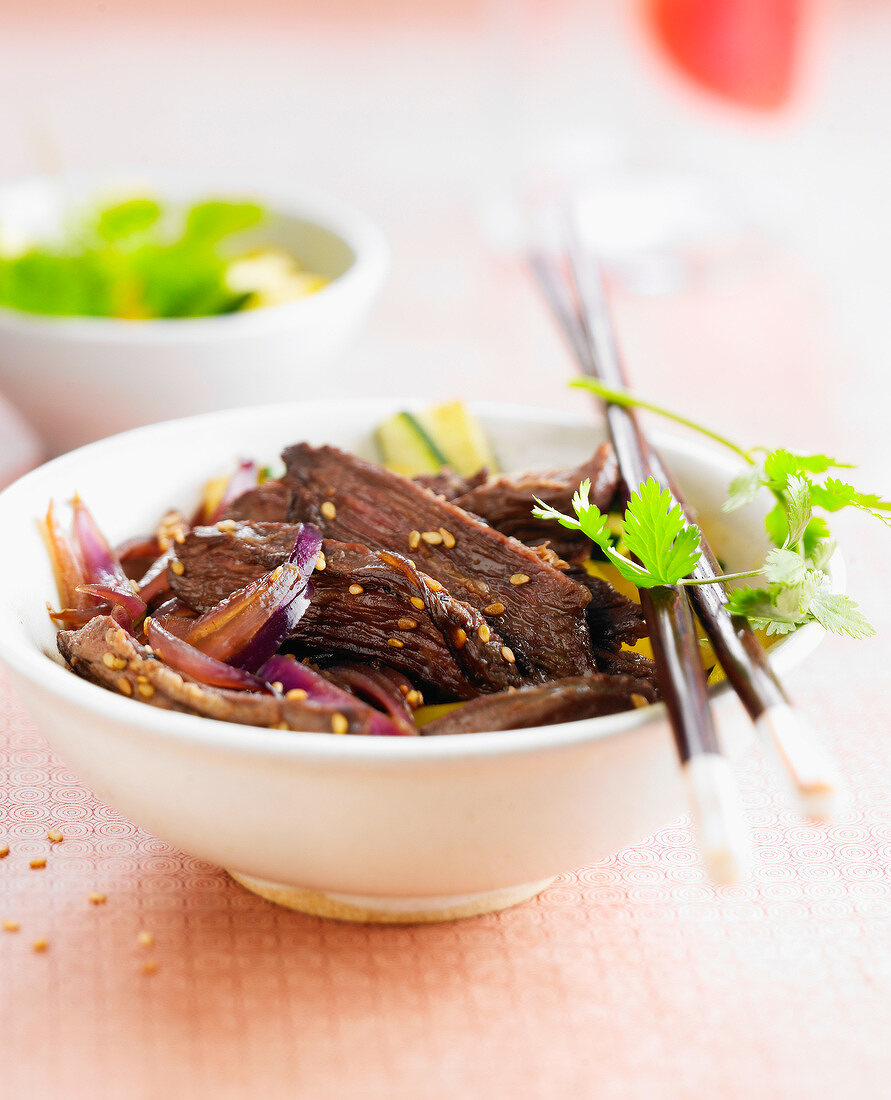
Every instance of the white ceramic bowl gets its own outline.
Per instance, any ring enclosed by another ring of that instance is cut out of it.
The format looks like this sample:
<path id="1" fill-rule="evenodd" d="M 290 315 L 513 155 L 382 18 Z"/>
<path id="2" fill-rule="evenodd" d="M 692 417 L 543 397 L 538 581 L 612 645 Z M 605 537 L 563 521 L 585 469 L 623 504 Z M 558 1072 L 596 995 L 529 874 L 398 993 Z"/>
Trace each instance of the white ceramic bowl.
<path id="1" fill-rule="evenodd" d="M 55 597 L 49 565 L 34 523 L 50 497 L 63 501 L 79 490 L 112 540 L 146 529 L 169 504 L 192 505 L 204 480 L 229 468 L 238 454 L 273 460 L 283 445 L 294 441 L 329 442 L 373 458 L 372 427 L 395 410 L 390 403 L 340 401 L 228 411 L 150 426 L 81 448 L 34 471 L 0 494 L 5 584 L 0 595 L 0 653 L 22 698 L 54 746 L 99 795 L 134 821 L 190 853 L 218 863 L 267 897 L 316 912 L 367 919 L 425 919 L 483 911 L 528 896 L 561 871 L 607 856 L 671 821 L 685 810 L 682 783 L 663 704 L 604 718 L 517 731 L 414 739 L 341 738 L 313 733 L 285 733 L 220 722 L 143 706 L 80 679 L 61 664 L 44 604 Z M 761 505 L 725 516 L 719 509 L 735 467 L 732 459 L 696 441 L 665 436 L 659 445 L 684 490 L 701 514 L 716 552 L 734 569 L 751 566 L 765 551 Z M 603 438 L 603 430 L 566 415 L 516 407 L 480 405 L 476 408 L 505 469 L 578 462 Z M 775 647 L 771 658 L 781 674 L 801 660 L 821 640 L 821 628 L 809 625 Z M 748 724 L 734 695 L 718 689 L 713 702 L 723 737 L 747 736 Z"/>
<path id="2" fill-rule="evenodd" d="M 216 409 L 300 399 L 308 375 L 349 347 L 361 328 L 388 274 L 390 261 L 386 239 L 366 215 L 329 198 L 285 187 L 257 189 L 235 180 L 155 172 L 115 177 L 34 177 L 0 185 L 0 225 L 6 238 L 51 236 L 71 210 L 81 210 L 104 195 L 150 193 L 176 205 L 214 196 L 255 197 L 272 212 L 267 224 L 243 238 L 249 242 L 278 244 L 333 281 L 320 292 L 295 302 L 218 317 L 140 321 L 101 318 L 49 317 L 0 308 L 0 389 L 37 429 L 50 453 L 56 454 L 109 434 L 167 418 Z"/>

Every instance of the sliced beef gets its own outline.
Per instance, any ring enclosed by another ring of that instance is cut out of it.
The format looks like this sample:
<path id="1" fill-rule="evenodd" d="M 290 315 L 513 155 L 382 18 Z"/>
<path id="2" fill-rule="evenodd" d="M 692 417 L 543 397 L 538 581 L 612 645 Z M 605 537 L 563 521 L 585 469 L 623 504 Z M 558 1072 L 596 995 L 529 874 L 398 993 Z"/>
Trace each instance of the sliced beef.
<path id="1" fill-rule="evenodd" d="M 221 518 L 252 521 L 284 522 L 288 520 L 291 508 L 291 490 L 280 480 L 271 479 L 244 493 L 233 501 L 224 509 Z"/>
<path id="2" fill-rule="evenodd" d="M 57 639 L 59 651 L 77 674 L 108 689 L 153 706 L 233 722 L 279 729 L 330 733 L 341 727 L 343 718 L 347 720 L 346 733 L 368 735 L 370 722 L 377 712 L 357 698 L 344 697 L 342 706 L 276 696 L 234 691 L 207 686 L 166 666 L 108 616 L 97 616 L 78 631 L 60 631 Z"/>
<path id="3" fill-rule="evenodd" d="M 609 509 L 618 488 L 619 471 L 611 443 L 603 443 L 592 458 L 574 469 L 501 475 L 487 480 L 459 495 L 450 498 L 454 504 L 484 519 L 493 527 L 532 546 L 548 539 L 552 549 L 562 557 L 575 560 L 589 555 L 591 543 L 582 534 L 568 530 L 551 521 L 537 520 L 531 515 L 535 496 L 563 513 L 572 514 L 571 498 L 582 481 L 589 478 L 591 485 L 590 499 L 602 512 Z"/>
<path id="4" fill-rule="evenodd" d="M 656 700 L 656 693 L 647 681 L 620 675 L 590 674 L 585 676 L 569 678 L 479 698 L 422 727 L 421 733 L 426 736 L 508 730 L 560 723 L 621 712 Z"/>
<path id="5" fill-rule="evenodd" d="M 390 551 L 372 551 L 362 545 L 323 541 L 324 567 L 313 574 L 311 603 L 292 638 L 302 654 L 346 654 L 367 659 L 378 659 L 447 698 L 467 699 L 483 692 L 493 692 L 525 682 L 516 664 L 505 656 L 505 642 L 476 609 L 452 597 L 445 589 L 420 573 L 409 559 Z M 296 526 L 266 523 L 248 524 L 224 520 L 217 526 L 195 528 L 176 549 L 182 573 L 170 569 L 169 580 L 176 595 L 195 610 L 204 611 L 281 563 L 288 556 L 297 533 Z"/>
<path id="6" fill-rule="evenodd" d="M 583 566 L 571 570 L 570 575 L 590 590 L 592 598 L 586 609 L 586 613 L 594 649 L 619 650 L 623 644 L 632 645 L 647 634 L 646 621 L 641 607 L 612 587 L 606 580 L 588 573 Z"/>
<path id="7" fill-rule="evenodd" d="M 443 467 L 438 473 L 416 475 L 413 479 L 416 483 L 449 500 L 453 500 L 459 496 L 468 492 L 485 483 L 489 475 L 485 468 L 468 478 L 462 476 L 447 467 Z"/>
<path id="8" fill-rule="evenodd" d="M 267 574 L 284 562 L 292 550 L 300 528 L 296 525 L 278 522 L 247 523 L 230 519 L 220 521 L 217 525 L 194 527 L 176 547 L 176 558 L 184 570 L 180 573 L 168 566 L 167 579 L 174 594 L 195 611 L 203 612 L 219 603 L 237 590 Z M 314 586 L 323 576 L 317 573 L 312 582 Z"/>
<path id="9" fill-rule="evenodd" d="M 652 686 L 657 698 L 661 698 L 657 677 L 655 662 L 641 654 L 625 649 L 615 651 L 604 649 L 594 649 L 599 670 L 614 675 L 624 675 L 647 681 Z"/>
<path id="10" fill-rule="evenodd" d="M 291 519 L 317 523 L 326 538 L 408 553 L 419 568 L 460 600 L 480 610 L 503 637 L 513 655 L 528 671 L 538 670 L 555 677 L 583 674 L 594 669 L 584 611 L 591 597 L 586 589 L 540 559 L 533 551 L 410 480 L 332 448 L 299 444 L 283 452 L 287 470 L 284 481 L 293 491 Z"/>

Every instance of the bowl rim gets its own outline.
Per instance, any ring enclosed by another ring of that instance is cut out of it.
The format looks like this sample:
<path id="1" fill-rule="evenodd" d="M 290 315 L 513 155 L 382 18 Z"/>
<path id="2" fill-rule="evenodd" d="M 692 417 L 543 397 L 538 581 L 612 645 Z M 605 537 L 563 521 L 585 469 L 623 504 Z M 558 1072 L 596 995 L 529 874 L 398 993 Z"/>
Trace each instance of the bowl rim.
<path id="1" fill-rule="evenodd" d="M 67 191 L 113 189 L 116 180 L 135 186 L 138 182 L 163 198 L 173 192 L 257 197 L 273 212 L 304 220 L 330 232 L 351 250 L 354 258 L 346 270 L 321 289 L 302 299 L 228 314 L 203 317 L 134 319 L 33 313 L 0 305 L 0 330 L 63 339 L 132 343 L 229 339 L 311 322 L 320 314 L 339 311 L 343 300 L 368 286 L 380 287 L 391 269 L 391 249 L 382 230 L 371 217 L 353 205 L 318 189 L 265 184 L 249 177 L 234 175 L 220 186 L 210 174 L 146 168 L 99 173 L 32 174 L 0 181 L 0 201 L 11 192 L 42 188 L 57 189 L 63 202 Z"/>
<path id="2" fill-rule="evenodd" d="M 159 736 L 239 755 L 360 765 L 420 766 L 427 762 L 559 751 L 654 726 L 667 718 L 664 702 L 614 715 L 516 730 L 423 737 L 339 737 L 299 731 L 282 732 L 135 704 L 76 675 L 38 648 L 24 644 L 8 629 L 8 611 L 0 602 L 0 658 L 15 674 L 73 706 L 93 712 L 138 734 Z M 342 400 L 325 399 L 209 412 L 143 426 L 89 444 L 50 460 L 16 480 L 0 493 L 0 522 L 7 497 L 27 493 L 29 481 L 43 479 L 47 470 L 63 466 L 73 456 L 88 450 L 112 450 L 121 441 L 195 423 L 219 423 L 218 432 L 225 437 L 228 422 L 235 423 L 245 416 L 293 415 L 308 418 L 345 407 Z M 588 418 L 575 413 L 511 403 L 471 401 L 467 404 L 474 415 L 516 419 L 575 429 L 588 425 Z M 771 649 L 771 664 L 780 675 L 803 661 L 818 645 L 827 632 L 814 622 L 784 637 Z M 674 433 L 652 432 L 657 447 L 679 446 L 706 464 L 722 451 L 698 438 Z M 347 404 L 368 409 L 370 422 L 394 408 L 394 399 L 359 399 Z M 828 567 L 835 591 L 843 591 L 846 579 L 843 559 L 837 549 Z M 709 689 L 714 706 L 736 701 L 726 681 Z M 422 406 L 424 401 L 399 400 L 401 407 Z"/>

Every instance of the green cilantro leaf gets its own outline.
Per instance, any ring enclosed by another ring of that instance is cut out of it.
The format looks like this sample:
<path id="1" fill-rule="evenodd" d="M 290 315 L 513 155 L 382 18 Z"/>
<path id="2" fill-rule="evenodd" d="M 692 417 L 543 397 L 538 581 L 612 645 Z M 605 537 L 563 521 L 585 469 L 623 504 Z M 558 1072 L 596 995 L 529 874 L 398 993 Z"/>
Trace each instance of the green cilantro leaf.
<path id="1" fill-rule="evenodd" d="M 788 529 L 786 540 L 787 544 L 797 544 L 801 539 L 811 519 L 812 512 L 811 493 L 812 487 L 809 481 L 797 474 L 793 474 L 788 479 L 785 491 L 785 507 Z"/>
<path id="2" fill-rule="evenodd" d="M 875 630 L 860 610 L 857 602 L 845 595 L 831 592 L 825 585 L 818 589 L 810 603 L 809 609 L 814 618 L 827 630 L 859 639 L 875 635 Z"/>
<path id="3" fill-rule="evenodd" d="M 651 586 L 658 584 L 672 585 L 692 571 L 700 557 L 700 542 L 698 530 L 689 524 L 680 505 L 675 502 L 668 489 L 664 489 L 651 477 L 630 496 L 625 515 L 624 538 L 628 552 L 638 558 L 653 580 Z"/>
<path id="4" fill-rule="evenodd" d="M 802 583 L 807 572 L 807 564 L 804 558 L 796 552 L 788 549 L 776 548 L 768 552 L 765 562 L 763 573 L 770 582 L 787 585 L 798 585 Z"/>
<path id="5" fill-rule="evenodd" d="M 764 474 L 761 467 L 755 466 L 743 471 L 732 480 L 729 487 L 727 500 L 723 503 L 723 511 L 732 512 L 754 501 L 760 488 L 762 487 Z"/>
<path id="6" fill-rule="evenodd" d="M 812 558 L 818 544 L 829 536 L 830 532 L 827 522 L 823 517 L 813 516 L 805 529 L 801 540 L 803 553 L 806 558 Z"/>
<path id="7" fill-rule="evenodd" d="M 810 474 L 820 474 L 831 468 L 847 468 L 849 464 L 841 463 L 829 456 L 820 454 L 810 455 L 801 455 L 781 448 L 770 452 L 765 457 L 763 467 L 766 480 L 775 491 L 782 492 L 786 487 L 791 476 L 805 477 Z"/>

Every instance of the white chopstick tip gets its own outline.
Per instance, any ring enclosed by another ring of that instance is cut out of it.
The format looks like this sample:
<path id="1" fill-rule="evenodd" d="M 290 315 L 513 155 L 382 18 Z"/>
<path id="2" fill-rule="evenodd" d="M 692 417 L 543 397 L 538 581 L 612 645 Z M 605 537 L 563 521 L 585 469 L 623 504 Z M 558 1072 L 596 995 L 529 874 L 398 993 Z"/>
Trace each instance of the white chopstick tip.
<path id="1" fill-rule="evenodd" d="M 796 708 L 785 702 L 770 707 L 754 723 L 759 733 L 772 747 L 783 765 L 783 769 L 792 781 L 801 811 L 807 816 L 818 821 L 831 821 L 842 811 L 846 802 L 846 791 L 841 777 L 833 761 L 816 737 L 806 716 Z"/>
<path id="2" fill-rule="evenodd" d="M 690 758 L 683 766 L 692 810 L 696 819 L 700 851 L 706 870 L 714 882 L 721 885 L 732 885 L 745 879 L 750 863 L 750 849 L 747 829 L 733 772 L 727 759 L 718 753 L 705 753 Z"/>

